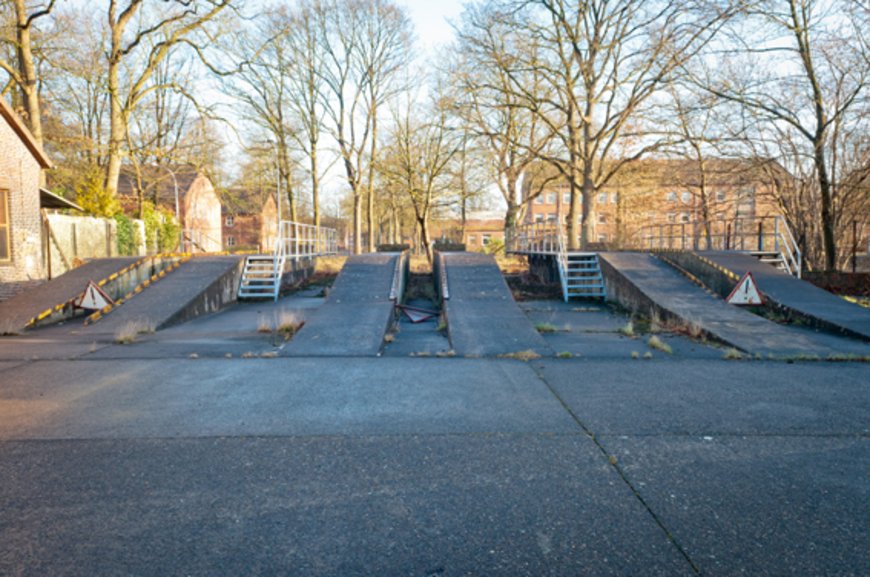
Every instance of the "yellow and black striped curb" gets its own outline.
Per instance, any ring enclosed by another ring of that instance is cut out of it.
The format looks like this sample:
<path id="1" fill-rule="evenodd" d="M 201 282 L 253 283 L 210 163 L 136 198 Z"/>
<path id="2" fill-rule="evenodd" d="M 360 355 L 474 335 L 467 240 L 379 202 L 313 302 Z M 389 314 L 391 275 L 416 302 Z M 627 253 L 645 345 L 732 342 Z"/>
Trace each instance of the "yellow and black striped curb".
<path id="1" fill-rule="evenodd" d="M 692 282 L 701 288 L 710 296 L 717 300 L 721 300 L 721 296 L 717 293 L 709 288 L 701 279 L 664 255 L 659 255 L 659 258 L 677 270 Z"/>
<path id="2" fill-rule="evenodd" d="M 654 249 L 654 253 L 675 254 L 682 253 L 687 254 L 691 254 L 705 264 L 724 274 L 731 279 L 739 282 L 741 277 L 732 271 L 705 257 L 692 250 L 687 249 L 665 248 Z"/>
<path id="3" fill-rule="evenodd" d="M 712 267 L 718 271 L 724 274 L 729 278 L 735 281 L 739 282 L 741 277 L 732 271 L 700 255 L 694 255 L 700 260 L 707 265 Z"/>
<path id="4" fill-rule="evenodd" d="M 25 328 L 29 328 L 53 314 L 62 310 L 73 303 L 80 295 L 77 295 L 72 298 L 51 308 L 47 309 L 31 319 L 25 324 Z M 124 268 L 111 274 L 107 277 L 97 282 L 97 286 L 102 287 L 134 269 L 142 266 L 145 262 L 155 257 L 149 256 L 136 261 Z"/>
<path id="5" fill-rule="evenodd" d="M 128 300 L 141 292 L 152 284 L 178 268 L 184 263 L 191 259 L 191 255 L 187 255 L 179 258 L 175 263 L 155 274 L 135 287 L 132 291 L 128 293 L 114 302 L 93 313 L 85 319 L 83 325 L 88 325 L 96 322 L 116 308 L 120 306 Z M 177 258 L 173 255 L 159 255 L 164 258 Z"/>

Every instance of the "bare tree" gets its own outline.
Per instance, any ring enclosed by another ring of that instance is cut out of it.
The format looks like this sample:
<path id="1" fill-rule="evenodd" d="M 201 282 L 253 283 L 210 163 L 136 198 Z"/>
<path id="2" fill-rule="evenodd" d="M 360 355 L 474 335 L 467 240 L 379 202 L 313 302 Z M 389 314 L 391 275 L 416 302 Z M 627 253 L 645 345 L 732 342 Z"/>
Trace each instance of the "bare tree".
<path id="1" fill-rule="evenodd" d="M 293 63 L 289 75 L 290 90 L 288 94 L 288 102 L 298 128 L 290 134 L 308 160 L 308 173 L 311 191 L 313 224 L 319 227 L 321 220 L 320 191 L 323 174 L 332 163 L 321 163 L 320 140 L 324 127 L 325 109 L 323 105 L 323 95 L 324 83 L 319 73 L 324 65 L 315 8 L 311 3 L 307 2 L 299 5 L 296 11 L 290 14 L 286 31 L 289 53 Z"/>
<path id="2" fill-rule="evenodd" d="M 290 21 L 286 8 L 276 7 L 266 11 L 267 18 L 261 19 L 253 29 L 238 35 L 229 51 L 238 63 L 238 72 L 226 78 L 225 88 L 232 96 L 243 104 L 243 117 L 255 126 L 257 136 L 265 135 L 274 151 L 273 162 L 277 169 L 281 187 L 287 196 L 291 220 L 298 220 L 298 200 L 293 176 L 296 162 L 292 153 L 296 141 L 299 137 L 293 124 L 292 103 L 296 97 L 293 80 L 298 65 L 288 39 Z"/>
<path id="3" fill-rule="evenodd" d="M 0 9 L 8 9 L 11 5 L 14 15 L 15 34 L 13 40 L 16 57 L 14 63 L 0 56 L 0 69 L 7 73 L 12 83 L 18 87 L 22 97 L 25 113 L 25 119 L 36 142 L 41 146 L 43 142 L 42 120 L 39 97 L 37 72 L 33 50 L 32 32 L 34 23 L 37 19 L 50 15 L 56 3 L 56 0 L 41 2 L 35 7 L 30 8 L 24 0 L 7 0 L 0 4 Z"/>
<path id="4" fill-rule="evenodd" d="M 537 50 L 517 50 L 511 54 L 509 73 L 510 92 L 522 106 L 530 110 L 558 141 L 561 152 L 542 157 L 565 177 L 571 190 L 568 231 L 570 247 L 586 246 L 594 237 L 595 193 L 608 183 L 622 168 L 660 145 L 643 122 L 651 101 L 676 71 L 711 39 L 731 13 L 727 3 L 666 0 L 654 2 L 635 0 L 595 0 L 577 3 L 566 0 L 491 0 L 504 25 L 533 40 Z M 535 69 L 541 74 L 544 91 L 529 91 L 522 72 Z"/>
<path id="5" fill-rule="evenodd" d="M 429 231 L 429 221 L 433 211 L 446 206 L 455 201 L 451 196 L 451 165 L 461 149 L 462 143 L 458 132 L 448 125 L 448 107 L 440 98 L 425 115 L 431 120 L 423 122 L 418 119 L 411 104 L 407 103 L 404 107 L 393 111 L 393 126 L 383 159 L 377 165 L 386 187 L 404 191 L 413 209 L 419 235 L 419 246 L 424 249 L 428 259 L 432 258 Z"/>
<path id="6" fill-rule="evenodd" d="M 410 45 L 410 22 L 404 11 L 389 0 L 332 0 L 316 3 L 316 10 L 321 48 L 324 58 L 320 74 L 325 86 L 324 98 L 330 133 L 337 143 L 347 182 L 353 198 L 353 238 L 354 252 L 358 254 L 362 248 L 362 205 L 366 195 L 373 200 L 374 165 L 377 161 L 378 116 L 380 108 L 394 93 L 395 83 L 407 61 Z M 370 217 L 367 246 L 371 249 L 374 243 L 373 213 L 367 210 Z"/>
<path id="7" fill-rule="evenodd" d="M 768 142 L 766 149 L 801 181 L 794 188 L 803 194 L 810 193 L 818 210 L 815 215 L 806 215 L 814 221 L 804 232 L 818 230 L 824 255 L 823 268 L 834 270 L 838 263 L 838 232 L 851 191 L 861 190 L 843 183 L 858 167 L 848 165 L 849 151 L 856 147 L 867 146 L 859 141 L 867 131 L 867 91 L 870 67 L 861 49 L 865 32 L 849 1 L 823 2 L 813 0 L 766 0 L 755 3 L 748 19 L 732 32 L 732 40 L 739 45 L 739 62 L 714 70 L 697 82 L 718 97 L 738 105 L 753 122 L 747 140 L 753 148 Z"/>
<path id="8" fill-rule="evenodd" d="M 107 89 L 110 101 L 110 130 L 106 168 L 105 187 L 109 194 L 116 195 L 123 153 L 127 141 L 130 116 L 146 95 L 155 89 L 149 82 L 157 70 L 158 64 L 168 57 L 173 48 L 183 43 L 197 48 L 191 39 L 192 35 L 214 20 L 226 8 L 231 4 L 231 0 L 173 0 L 164 2 L 159 11 L 143 9 L 144 0 L 109 0 L 107 18 L 110 35 L 107 53 Z M 126 81 L 122 83 L 122 73 L 127 75 Z"/>
<path id="9" fill-rule="evenodd" d="M 524 209 L 543 189 L 547 179 L 538 179 L 538 186 L 529 194 L 523 195 L 522 184 L 530 182 L 533 169 L 552 142 L 551 134 L 531 108 L 523 103 L 544 98 L 542 78 L 538 68 L 519 69 L 513 54 L 537 51 L 535 42 L 501 20 L 499 12 L 492 6 L 471 5 L 467 7 L 461 27 L 457 31 L 458 41 L 453 50 L 453 60 L 457 63 L 450 71 L 451 80 L 455 88 L 455 111 L 464 121 L 469 131 L 488 153 L 488 162 L 492 169 L 498 189 L 506 204 L 505 227 L 508 232 L 522 219 Z M 519 96 L 514 89 L 514 82 L 522 82 L 525 94 Z"/>

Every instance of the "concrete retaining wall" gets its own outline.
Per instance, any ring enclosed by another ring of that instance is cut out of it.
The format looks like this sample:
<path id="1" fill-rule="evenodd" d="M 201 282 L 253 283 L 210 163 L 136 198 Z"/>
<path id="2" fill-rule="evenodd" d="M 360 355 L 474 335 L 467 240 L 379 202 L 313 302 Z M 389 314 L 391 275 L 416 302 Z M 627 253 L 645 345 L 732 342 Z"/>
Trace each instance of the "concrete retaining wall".
<path id="1" fill-rule="evenodd" d="M 239 258 L 235 264 L 230 264 L 225 273 L 220 276 L 204 290 L 177 312 L 159 325 L 155 328 L 160 329 L 189 320 L 202 315 L 218 311 L 237 300 L 238 289 L 244 267 L 245 258 Z"/>
<path id="2" fill-rule="evenodd" d="M 54 278 L 73 268 L 74 261 L 87 259 L 119 256 L 117 248 L 117 224 L 113 219 L 49 214 L 47 218 L 50 229 L 47 240 L 48 251 L 49 275 Z M 144 221 L 133 219 L 134 233 L 139 241 L 133 256 L 146 254 Z"/>

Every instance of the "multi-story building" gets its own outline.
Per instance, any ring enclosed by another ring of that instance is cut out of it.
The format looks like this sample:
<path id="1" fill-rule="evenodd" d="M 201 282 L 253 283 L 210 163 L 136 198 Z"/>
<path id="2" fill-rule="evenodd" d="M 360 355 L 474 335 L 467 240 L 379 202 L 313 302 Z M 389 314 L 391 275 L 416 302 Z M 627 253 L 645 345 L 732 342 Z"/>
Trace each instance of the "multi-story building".
<path id="1" fill-rule="evenodd" d="M 705 237 L 708 223 L 711 235 L 722 235 L 740 224 L 779 214 L 767 177 L 770 166 L 762 168 L 743 161 L 708 160 L 702 171 L 696 162 L 677 159 L 650 159 L 637 162 L 624 170 L 606 186 L 595 194 L 593 236 L 595 243 L 606 246 L 629 246 L 639 244 L 646 235 L 681 229 L 690 237 Z M 570 188 L 563 180 L 556 180 L 529 202 L 525 223 L 546 222 L 567 224 L 571 199 Z"/>

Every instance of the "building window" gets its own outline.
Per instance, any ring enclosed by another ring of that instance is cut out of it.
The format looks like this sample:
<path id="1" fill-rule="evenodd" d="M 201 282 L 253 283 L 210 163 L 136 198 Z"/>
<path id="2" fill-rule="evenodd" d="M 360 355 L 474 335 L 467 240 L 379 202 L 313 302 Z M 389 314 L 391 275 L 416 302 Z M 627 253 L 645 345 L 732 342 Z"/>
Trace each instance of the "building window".
<path id="1" fill-rule="evenodd" d="M 549 204 L 555 204 L 556 202 L 556 193 L 547 193 L 546 199 L 546 203 Z"/>
<path id="2" fill-rule="evenodd" d="M 0 190 L 0 261 L 7 261 L 11 260 L 10 219 L 8 206 L 9 190 Z"/>
<path id="3" fill-rule="evenodd" d="M 537 222 L 543 222 L 544 219 L 544 215 L 542 214 L 538 213 L 534 215 L 534 221 Z"/>
<path id="4" fill-rule="evenodd" d="M 475 245 L 477 238 L 476 240 L 476 235 L 473 234 L 468 236 L 468 244 L 471 245 Z"/>
<path id="5" fill-rule="evenodd" d="M 548 222 L 557 222 L 557 214 L 555 213 L 549 213 L 547 219 Z"/>
<path id="6" fill-rule="evenodd" d="M 232 216 L 226 216 L 225 223 L 226 227 L 233 227 L 234 225 L 234 217 Z"/>
<path id="7" fill-rule="evenodd" d="M 666 216 L 667 216 L 667 222 L 672 223 L 676 222 L 676 213 L 672 212 L 668 212 Z"/>
<path id="8" fill-rule="evenodd" d="M 716 194 L 716 200 L 719 202 L 723 202 L 727 199 L 726 192 L 724 191 L 717 191 Z"/>
<path id="9" fill-rule="evenodd" d="M 491 235 L 489 234 L 483 234 L 482 237 L 482 244 L 485 246 L 489 244 L 491 237 Z"/>
<path id="10" fill-rule="evenodd" d="M 614 204 L 618 204 L 619 198 L 619 194 L 617 193 L 613 193 L 611 196 L 611 202 Z"/>
<path id="11" fill-rule="evenodd" d="M 539 205 L 543 204 L 544 199 L 543 198 L 541 195 L 539 195 L 534 198 L 534 204 Z"/>
<path id="12" fill-rule="evenodd" d="M 685 212 L 684 212 L 680 214 L 680 219 L 682 223 L 686 223 L 690 222 L 690 217 L 689 213 Z"/>
<path id="13" fill-rule="evenodd" d="M 686 191 L 681 194 L 681 199 L 683 203 L 688 203 L 691 201 L 692 197 L 691 193 L 687 191 Z"/>
<path id="14" fill-rule="evenodd" d="M 667 193 L 666 194 L 666 200 L 669 202 L 676 202 L 677 198 L 677 193 L 672 191 Z"/>
<path id="15" fill-rule="evenodd" d="M 607 215 L 605 214 L 598 214 L 597 218 L 597 222 L 600 224 L 606 224 L 607 222 Z"/>
<path id="16" fill-rule="evenodd" d="M 228 236 L 226 241 L 227 247 L 231 247 L 236 245 L 236 239 L 232 236 Z M 232 225 L 227 225 L 230 226 Z"/>
<path id="17" fill-rule="evenodd" d="M 597 202 L 600 204 L 606 204 L 607 200 L 607 193 L 599 193 L 597 198 Z"/>
<path id="18" fill-rule="evenodd" d="M 571 193 L 569 192 L 564 192 L 563 195 L 563 204 L 568 205 L 570 205 L 571 201 Z"/>
<path id="19" fill-rule="evenodd" d="M 599 234 L 598 237 L 598 242 L 601 243 L 606 243 L 608 239 L 608 235 L 606 234 Z"/>

